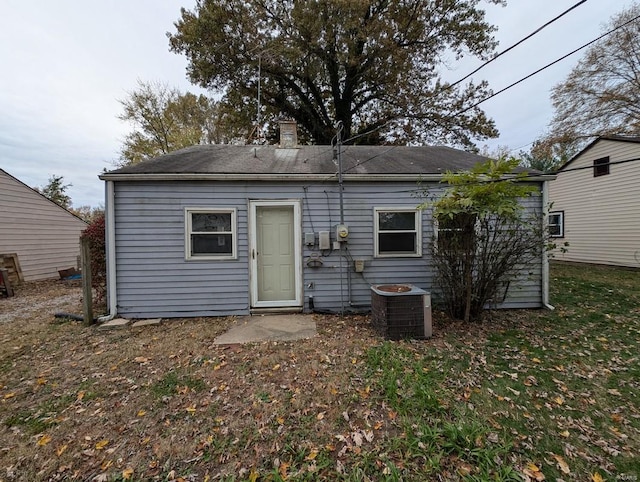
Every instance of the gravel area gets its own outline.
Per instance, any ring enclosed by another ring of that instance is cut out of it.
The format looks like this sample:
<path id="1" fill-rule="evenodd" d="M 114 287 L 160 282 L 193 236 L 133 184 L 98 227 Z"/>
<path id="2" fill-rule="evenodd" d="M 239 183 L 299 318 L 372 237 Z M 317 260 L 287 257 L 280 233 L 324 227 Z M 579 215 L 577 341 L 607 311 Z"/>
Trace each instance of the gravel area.
<path id="1" fill-rule="evenodd" d="M 15 288 L 15 296 L 8 298 L 0 298 L 0 323 L 9 323 L 31 318 L 36 315 L 49 314 L 53 317 L 54 313 L 61 312 L 69 312 L 81 314 L 82 292 L 80 281 L 47 280 L 43 281 L 25 283 Z"/>

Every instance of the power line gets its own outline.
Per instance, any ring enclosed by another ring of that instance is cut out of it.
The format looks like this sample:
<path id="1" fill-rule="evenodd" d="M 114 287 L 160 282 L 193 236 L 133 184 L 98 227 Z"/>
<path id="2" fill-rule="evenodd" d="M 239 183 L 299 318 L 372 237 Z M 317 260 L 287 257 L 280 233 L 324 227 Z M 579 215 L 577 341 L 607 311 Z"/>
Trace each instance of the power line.
<path id="1" fill-rule="evenodd" d="M 539 69 L 502 89 L 492 94 L 470 106 L 455 113 L 452 117 L 454 117 L 466 112 L 476 107 L 482 103 L 508 90 L 526 80 L 559 62 L 600 40 L 606 36 L 622 28 L 640 18 L 640 14 L 630 20 L 605 33 L 585 44 Z"/>
<path id="2" fill-rule="evenodd" d="M 358 167 L 363 164 L 363 163 L 368 162 L 389 152 L 397 148 L 398 146 L 393 145 L 395 146 L 391 146 L 387 149 L 377 154 L 370 157 L 364 161 L 358 162 L 354 165 L 349 168 L 344 170 L 344 172 L 347 172 L 352 170 Z"/>
<path id="3" fill-rule="evenodd" d="M 365 136 L 369 134 L 373 133 L 387 126 L 393 122 L 395 120 L 390 120 L 385 122 L 381 125 L 373 128 L 367 131 L 353 136 L 347 139 L 343 140 L 343 144 Z"/>
<path id="4" fill-rule="evenodd" d="M 555 22 L 568 13 L 588 0 L 582 0 L 562 13 L 546 23 L 525 37 L 490 59 L 468 74 L 450 85 L 446 88 L 450 89 L 459 84 L 473 75 L 492 62 L 513 49 L 538 33 L 548 26 Z"/>
<path id="5" fill-rule="evenodd" d="M 443 92 L 451 89 L 482 69 L 492 62 L 515 48 L 541 31 L 548 26 L 555 22 L 568 13 L 587 1 L 588 0 L 582 0 L 577 3 L 557 16 L 547 22 L 528 35 L 506 49 L 496 55 L 468 74 L 451 84 L 448 84 L 440 90 Z M 358 134 L 344 140 L 343 143 L 347 143 L 377 131 L 387 126 L 393 122 L 393 119 L 385 122 L 381 125 L 371 129 L 363 133 Z M 458 115 L 478 105 L 492 97 L 488 97 L 467 109 L 460 112 L 454 115 Z"/>
<path id="6" fill-rule="evenodd" d="M 550 174 L 561 174 L 567 172 L 583 170 L 590 169 L 594 169 L 594 165 L 590 165 L 584 166 L 574 168 L 566 169 L 559 170 L 554 172 L 550 172 Z M 601 164 L 598 166 L 608 166 L 640 161 L 640 158 L 632 158 L 618 161 L 614 161 L 606 163 Z"/>
<path id="7" fill-rule="evenodd" d="M 457 112 L 448 118 L 455 117 L 472 109 L 492 98 L 497 96 L 552 66 L 609 35 L 635 21 L 639 19 L 640 15 L 631 19 L 588 42 L 539 69 L 502 89 L 471 105 Z M 344 141 L 347 142 L 379 130 L 393 122 L 388 120 L 384 124 L 362 134 L 356 135 Z M 502 53 L 504 53 L 534 35 L 537 31 L 523 39 Z M 556 18 L 559 18 L 569 11 L 579 6 L 582 2 L 580 2 Z M 456 81 L 453 85 L 458 84 L 469 76 L 465 76 L 462 80 Z M 546 26 L 539 27 L 538 31 Z M 479 70 L 478 69 L 470 74 L 471 75 Z M 366 160 L 359 163 L 361 164 L 368 161 Z M 555 21 L 555 19 L 549 22 Z"/>

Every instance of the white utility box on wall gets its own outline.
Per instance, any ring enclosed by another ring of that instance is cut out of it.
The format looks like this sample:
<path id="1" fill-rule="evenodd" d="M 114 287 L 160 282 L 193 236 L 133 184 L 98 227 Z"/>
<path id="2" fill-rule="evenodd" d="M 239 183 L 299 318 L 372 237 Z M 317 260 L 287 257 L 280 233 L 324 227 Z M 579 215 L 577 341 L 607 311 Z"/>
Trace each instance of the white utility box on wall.
<path id="1" fill-rule="evenodd" d="M 330 232 L 328 231 L 319 231 L 319 235 L 318 246 L 320 250 L 327 250 L 331 248 L 330 237 Z"/>

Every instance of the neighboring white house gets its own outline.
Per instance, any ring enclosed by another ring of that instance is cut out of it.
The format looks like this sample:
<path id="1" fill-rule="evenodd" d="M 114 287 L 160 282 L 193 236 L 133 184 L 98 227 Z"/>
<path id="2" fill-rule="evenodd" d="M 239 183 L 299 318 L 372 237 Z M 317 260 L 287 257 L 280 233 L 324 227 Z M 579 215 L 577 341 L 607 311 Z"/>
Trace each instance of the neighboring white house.
<path id="1" fill-rule="evenodd" d="M 569 243 L 568 252 L 556 255 L 556 259 L 577 262 L 635 267 L 640 267 L 640 137 L 607 136 L 598 138 L 562 166 L 558 171 L 557 179 L 551 182 L 549 198 L 552 204 L 549 218 L 550 230 L 558 239 Z"/>
<path id="2" fill-rule="evenodd" d="M 29 281 L 59 277 L 58 270 L 77 267 L 77 258 L 80 252 L 79 247 L 80 234 L 88 226 L 84 221 L 4 171 L 0 168 L 0 254 L 17 254 L 24 280 Z"/>

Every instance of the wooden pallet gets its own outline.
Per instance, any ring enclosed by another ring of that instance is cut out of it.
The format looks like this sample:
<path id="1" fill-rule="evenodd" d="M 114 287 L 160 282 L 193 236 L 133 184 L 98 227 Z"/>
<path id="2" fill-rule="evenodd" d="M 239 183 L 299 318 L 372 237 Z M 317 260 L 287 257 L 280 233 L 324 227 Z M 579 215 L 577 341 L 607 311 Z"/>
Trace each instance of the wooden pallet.
<path id="1" fill-rule="evenodd" d="M 0 268 L 0 297 L 13 297 L 14 293 L 10 283 L 7 269 Z"/>
<path id="2" fill-rule="evenodd" d="M 9 282 L 14 286 L 18 285 L 25 280 L 24 279 L 17 253 L 9 253 L 7 254 L 0 254 L 0 269 L 5 269 L 8 273 Z"/>

